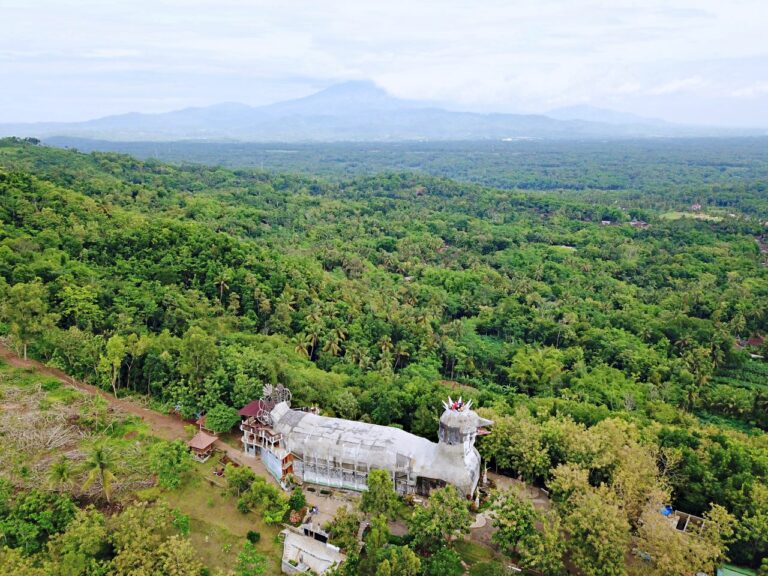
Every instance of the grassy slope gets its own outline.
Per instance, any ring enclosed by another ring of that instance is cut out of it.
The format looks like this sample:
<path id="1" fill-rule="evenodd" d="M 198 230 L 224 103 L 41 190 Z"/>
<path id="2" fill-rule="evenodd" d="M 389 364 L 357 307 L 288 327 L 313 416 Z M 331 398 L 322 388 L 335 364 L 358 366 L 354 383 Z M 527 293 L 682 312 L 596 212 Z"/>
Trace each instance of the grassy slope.
<path id="1" fill-rule="evenodd" d="M 217 465 L 217 459 L 213 458 L 204 464 L 195 464 L 195 475 L 181 488 L 174 491 L 166 491 L 161 494 L 171 505 L 189 515 L 191 520 L 191 541 L 206 565 L 225 568 L 234 568 L 237 552 L 244 541 L 249 530 L 258 531 L 262 536 L 256 548 L 269 559 L 268 574 L 279 574 L 282 548 L 276 540 L 281 527 L 267 526 L 257 513 L 242 514 L 236 508 L 236 500 L 225 492 L 223 481 L 215 477 L 213 472 Z"/>
<path id="2" fill-rule="evenodd" d="M 178 490 L 161 490 L 157 488 L 124 493 L 119 497 L 123 500 L 163 498 L 172 506 L 190 517 L 190 538 L 201 559 L 209 568 L 234 569 L 237 554 L 249 530 L 255 530 L 262 534 L 257 549 L 269 559 L 267 575 L 280 575 L 281 545 L 276 541 L 280 527 L 266 526 L 257 513 L 242 514 L 236 510 L 236 499 L 225 492 L 223 480 L 216 480 L 220 485 L 214 484 L 213 470 L 217 460 L 212 459 L 204 464 L 196 464 L 189 479 Z M 10 367 L 0 359 L 0 406 L 18 391 L 31 391 L 41 386 L 46 395 L 37 404 L 42 411 L 55 410 L 83 399 L 84 393 L 63 385 L 57 380 L 28 369 L 24 370 Z M 138 436 L 151 440 L 144 425 L 128 420 L 113 427 L 109 436 L 109 444 L 119 449 L 135 442 Z M 28 468 L 35 468 L 38 463 L 50 458 L 51 454 L 37 453 L 26 463 Z M 0 460 L 0 475 L 12 474 L 13 462 Z"/>

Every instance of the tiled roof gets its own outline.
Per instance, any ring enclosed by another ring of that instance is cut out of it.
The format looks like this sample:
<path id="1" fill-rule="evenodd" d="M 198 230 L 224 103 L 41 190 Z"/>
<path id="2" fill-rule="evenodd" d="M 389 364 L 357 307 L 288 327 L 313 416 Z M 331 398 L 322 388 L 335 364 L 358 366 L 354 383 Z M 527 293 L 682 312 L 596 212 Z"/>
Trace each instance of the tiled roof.
<path id="1" fill-rule="evenodd" d="M 200 430 L 188 443 L 188 447 L 198 450 L 205 450 L 212 446 L 218 439 L 217 437 L 208 434 Z"/>

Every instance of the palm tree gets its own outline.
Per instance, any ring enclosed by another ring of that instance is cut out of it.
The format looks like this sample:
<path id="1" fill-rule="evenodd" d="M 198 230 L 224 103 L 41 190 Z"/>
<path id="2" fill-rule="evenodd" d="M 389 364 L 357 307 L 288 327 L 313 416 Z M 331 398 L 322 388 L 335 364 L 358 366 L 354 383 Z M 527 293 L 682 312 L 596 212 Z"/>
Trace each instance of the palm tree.
<path id="1" fill-rule="evenodd" d="M 231 281 L 233 275 L 230 269 L 226 268 L 226 269 L 220 271 L 218 275 L 216 280 L 216 284 L 219 289 L 220 300 L 220 304 L 223 304 L 223 295 L 224 291 L 229 289 L 229 281 Z"/>
<path id="2" fill-rule="evenodd" d="M 84 467 L 88 472 L 88 476 L 82 487 L 86 491 L 98 478 L 100 482 L 102 490 L 106 498 L 108 503 L 110 503 L 112 484 L 116 477 L 112 470 L 115 466 L 113 455 L 110 450 L 103 445 L 97 445 L 92 448 Z"/>
<path id="3" fill-rule="evenodd" d="M 330 353 L 334 357 L 339 355 L 342 351 L 341 344 L 346 338 L 347 335 L 345 329 L 338 327 L 333 329 L 327 337 L 327 339 L 323 347 L 323 351 Z"/>
<path id="4" fill-rule="evenodd" d="M 398 340 L 394 348 L 394 353 L 395 359 L 394 368 L 397 368 L 400 364 L 401 360 L 408 358 L 410 356 L 408 343 L 402 340 Z"/>
<path id="5" fill-rule="evenodd" d="M 52 464 L 48 471 L 48 479 L 55 489 L 68 488 L 72 481 L 72 469 L 70 460 L 65 457 L 67 456 L 62 456 L 59 460 Z"/>
<path id="6" fill-rule="evenodd" d="M 393 350 L 393 345 L 391 337 L 389 335 L 385 335 L 379 340 L 378 344 L 381 350 L 382 355 L 387 353 L 391 353 Z"/>

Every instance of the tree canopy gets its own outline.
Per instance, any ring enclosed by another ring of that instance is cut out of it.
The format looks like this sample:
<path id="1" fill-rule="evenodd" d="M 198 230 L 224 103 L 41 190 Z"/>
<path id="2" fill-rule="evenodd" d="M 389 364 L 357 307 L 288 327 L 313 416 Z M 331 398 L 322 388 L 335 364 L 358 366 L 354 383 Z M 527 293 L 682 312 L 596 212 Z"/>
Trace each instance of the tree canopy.
<path id="1" fill-rule="evenodd" d="M 618 575 L 619 532 L 638 534 L 653 498 L 699 516 L 721 508 L 738 519 L 738 530 L 712 547 L 756 568 L 768 551 L 765 535 L 768 404 L 765 328 L 768 317 L 768 284 L 764 149 L 753 142 L 623 143 L 610 150 L 593 143 L 580 149 L 563 144 L 512 146 L 520 155 L 508 158 L 486 143 L 462 151 L 416 146 L 398 159 L 419 157 L 430 173 L 394 172 L 316 177 L 318 149 L 305 156 L 307 176 L 194 165 L 177 166 L 110 153 L 84 154 L 8 139 L 0 141 L 0 332 L 18 349 L 116 395 L 143 394 L 157 407 L 189 417 L 221 415 L 221 429 L 236 421 L 234 411 L 259 396 L 265 383 L 288 385 L 297 405 L 319 405 L 328 413 L 401 428 L 434 439 L 442 398 L 459 388 L 497 423 L 477 445 L 492 468 L 550 488 L 562 518 L 537 519 L 549 532 L 516 542 L 536 563 L 559 529 L 578 534 L 584 547 L 570 552 L 583 565 L 595 558 Z M 264 505 L 266 490 L 249 478 L 229 479 L 246 509 L 253 507 L 277 523 L 287 503 Z M 109 454 L 88 457 L 92 487 L 107 497 L 120 469 L 110 469 Z M 436 547 L 446 536 L 425 511 L 413 525 L 424 547 Z M 375 166 L 371 151 L 341 146 L 344 155 L 333 166 L 364 157 Z M 46 482 L 64 489 L 69 474 L 64 463 Z M 595 525 L 587 504 L 604 507 L 608 526 Z M 86 420 L 104 420 L 104 412 L 96 407 Z M 371 513 L 389 513 L 378 502 Z"/>

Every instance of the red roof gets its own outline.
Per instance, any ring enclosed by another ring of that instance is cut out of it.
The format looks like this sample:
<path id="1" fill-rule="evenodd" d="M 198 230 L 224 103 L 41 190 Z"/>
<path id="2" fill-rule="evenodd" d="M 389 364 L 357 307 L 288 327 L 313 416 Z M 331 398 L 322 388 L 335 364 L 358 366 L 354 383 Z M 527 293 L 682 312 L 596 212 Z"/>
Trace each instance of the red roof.
<path id="1" fill-rule="evenodd" d="M 250 402 L 237 413 L 241 416 L 248 417 L 254 417 L 258 415 L 261 410 L 271 411 L 274 407 L 274 402 L 267 402 L 261 399 Z"/>
<path id="2" fill-rule="evenodd" d="M 765 341 L 765 337 L 758 335 L 752 335 L 747 341 L 747 345 L 753 347 L 758 347 L 762 346 Z"/>
<path id="3" fill-rule="evenodd" d="M 206 450 L 212 446 L 218 439 L 217 437 L 208 434 L 202 431 L 200 431 L 188 442 L 188 446 L 193 449 L 198 450 Z"/>

